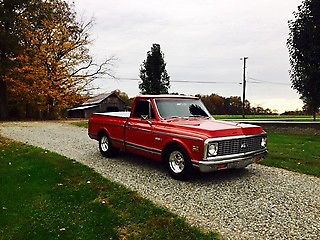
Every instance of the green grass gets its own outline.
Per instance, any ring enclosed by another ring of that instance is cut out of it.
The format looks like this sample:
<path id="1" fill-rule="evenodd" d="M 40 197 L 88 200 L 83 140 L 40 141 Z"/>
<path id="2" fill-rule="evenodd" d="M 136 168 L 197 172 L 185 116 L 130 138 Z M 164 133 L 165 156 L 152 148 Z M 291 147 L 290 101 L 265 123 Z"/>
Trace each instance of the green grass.
<path id="1" fill-rule="evenodd" d="M 268 133 L 268 146 L 269 154 L 265 161 L 262 162 L 262 164 L 269 166 L 287 169 L 288 170 L 316 176 L 320 178 L 320 136 L 312 135 L 298 135 L 282 133 Z"/>
<path id="2" fill-rule="evenodd" d="M 241 115 L 213 115 L 214 118 L 218 120 L 235 121 L 235 120 L 244 121 L 242 120 L 248 121 L 252 120 L 253 121 L 261 120 L 274 121 L 313 121 L 313 117 L 309 115 L 247 115 L 245 119 L 243 119 Z M 320 117 L 319 118 L 318 116 L 317 121 L 320 121 Z"/>
<path id="3" fill-rule="evenodd" d="M 88 128 L 88 121 L 86 120 L 84 121 L 80 121 L 72 122 L 71 124 L 79 127 Z"/>
<path id="4" fill-rule="evenodd" d="M 91 239 L 218 239 L 218 235 L 213 233 L 203 233 L 198 229 L 190 226 L 182 219 L 162 208 L 156 206 L 150 201 L 143 199 L 140 195 L 102 177 L 89 168 L 76 162 L 46 150 L 8 141 L 0 137 L 0 239 Z"/>

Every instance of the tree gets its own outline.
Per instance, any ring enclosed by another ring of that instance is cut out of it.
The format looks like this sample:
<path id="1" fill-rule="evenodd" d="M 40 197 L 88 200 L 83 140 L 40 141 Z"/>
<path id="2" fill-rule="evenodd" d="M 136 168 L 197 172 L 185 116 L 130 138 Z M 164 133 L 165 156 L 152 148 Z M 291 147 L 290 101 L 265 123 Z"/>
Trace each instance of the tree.
<path id="1" fill-rule="evenodd" d="M 28 9 L 29 1 L 25 0 L 2 0 L 0 3 L 0 119 L 6 119 L 8 114 L 8 93 L 7 95 L 8 87 L 6 82 L 4 79 L 6 72 L 14 65 L 13 60 L 17 52 L 21 49 L 19 46 L 20 33 L 18 28 L 19 22 L 18 17 L 24 9 Z"/>
<path id="2" fill-rule="evenodd" d="M 320 1 L 316 0 L 306 0 L 298 7 L 298 11 L 294 13 L 295 20 L 289 21 L 289 26 L 290 32 L 287 44 L 290 56 L 290 63 L 291 67 L 290 74 L 292 84 L 292 88 L 296 90 L 300 94 L 303 101 L 312 111 L 314 120 L 316 120 L 316 115 L 319 110 L 320 104 L 320 25 Z"/>
<path id="3" fill-rule="evenodd" d="M 125 102 L 126 106 L 131 107 L 133 98 L 129 98 L 128 94 L 126 92 L 122 92 L 120 90 L 118 96 Z"/>
<path id="4" fill-rule="evenodd" d="M 232 96 L 230 97 L 225 99 L 225 104 L 227 113 L 231 115 L 240 115 L 242 112 L 242 102 L 241 97 L 237 96 Z"/>
<path id="5" fill-rule="evenodd" d="M 202 95 L 195 95 L 199 97 L 200 97 L 202 101 L 210 113 L 214 115 L 223 114 L 225 114 L 225 98 L 220 96 L 216 94 L 212 94 L 210 95 L 206 95 L 200 96 Z"/>
<path id="6" fill-rule="evenodd" d="M 11 68 L 7 69 L 3 78 L 7 85 L 7 93 L 13 100 L 12 102 L 17 112 L 25 112 L 25 116 L 34 117 L 35 113 L 40 117 L 49 118 L 55 118 L 66 108 L 83 101 L 88 93 L 92 88 L 91 84 L 94 79 L 110 72 L 109 68 L 113 59 L 107 59 L 103 62 L 99 64 L 95 63 L 89 52 L 88 48 L 91 43 L 89 36 L 90 29 L 92 25 L 92 21 L 84 22 L 77 20 L 73 5 L 70 5 L 63 0 L 35 0 L 30 2 L 28 8 L 23 8 L 17 17 L 18 21 L 16 27 L 19 31 L 19 51 L 15 53 L 12 59 L 13 64 Z"/>
<path id="7" fill-rule="evenodd" d="M 147 55 L 147 59 L 142 63 L 140 70 L 140 77 L 143 83 L 139 84 L 139 88 L 142 94 L 167 94 L 170 86 L 170 78 L 166 70 L 166 64 L 164 61 L 164 55 L 161 51 L 159 44 L 153 44 L 150 51 L 148 51 Z"/>
<path id="8" fill-rule="evenodd" d="M 200 98 L 208 110 L 212 115 L 240 115 L 242 112 L 242 101 L 240 97 L 238 96 L 232 96 L 228 98 L 223 97 L 216 94 L 207 95 L 203 95 L 197 94 L 195 96 Z M 268 115 L 275 114 L 276 110 L 274 110 L 274 112 L 269 109 L 265 109 L 259 106 L 257 107 L 251 107 L 250 101 L 246 100 L 245 103 L 245 112 L 247 115 L 252 114 L 256 115 L 257 114 L 261 114 Z"/>

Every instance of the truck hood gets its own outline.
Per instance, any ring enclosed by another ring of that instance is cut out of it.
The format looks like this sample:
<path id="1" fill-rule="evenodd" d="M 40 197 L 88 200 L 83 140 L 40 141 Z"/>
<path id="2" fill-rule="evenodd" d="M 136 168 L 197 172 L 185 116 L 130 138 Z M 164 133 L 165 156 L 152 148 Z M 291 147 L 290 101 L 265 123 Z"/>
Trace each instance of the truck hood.
<path id="1" fill-rule="evenodd" d="M 187 134 L 200 137 L 204 139 L 209 138 L 223 137 L 227 137 L 245 135 L 256 135 L 265 133 L 261 127 L 254 125 L 248 124 L 244 124 L 233 122 L 220 121 L 209 119 L 191 119 L 187 120 L 181 119 L 176 119 L 172 120 L 167 120 L 165 125 L 167 125 L 166 127 L 172 126 L 171 130 L 175 129 L 181 133 L 179 134 L 189 135 Z"/>

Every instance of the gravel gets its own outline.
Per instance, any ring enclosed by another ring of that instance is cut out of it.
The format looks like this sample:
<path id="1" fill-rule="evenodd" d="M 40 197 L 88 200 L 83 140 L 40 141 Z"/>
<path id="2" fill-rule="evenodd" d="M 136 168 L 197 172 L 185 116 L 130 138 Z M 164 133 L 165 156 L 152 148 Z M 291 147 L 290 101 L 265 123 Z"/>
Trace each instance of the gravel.
<path id="1" fill-rule="evenodd" d="M 198 174 L 191 180 L 187 182 L 181 182 L 171 179 L 161 165 L 142 158 L 122 154 L 114 159 L 107 159 L 100 156 L 97 142 L 88 138 L 87 130 L 59 122 L 18 122 L 16 123 L 0 123 L 0 135 L 26 143 L 44 148 L 61 154 L 78 161 L 90 167 L 107 178 L 122 184 L 138 192 L 143 196 L 179 215 L 186 218 L 188 222 L 207 231 L 219 231 L 224 239 L 320 239 L 320 178 L 254 164 L 243 170 L 236 170 L 206 174 Z"/>

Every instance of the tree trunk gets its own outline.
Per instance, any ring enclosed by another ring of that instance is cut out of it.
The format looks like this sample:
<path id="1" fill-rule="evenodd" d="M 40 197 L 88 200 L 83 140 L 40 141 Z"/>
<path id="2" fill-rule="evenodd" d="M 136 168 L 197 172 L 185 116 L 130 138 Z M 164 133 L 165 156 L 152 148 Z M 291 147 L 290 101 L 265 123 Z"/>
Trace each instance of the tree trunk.
<path id="1" fill-rule="evenodd" d="M 8 115 L 8 108 L 7 91 L 7 83 L 5 81 L 1 80 L 0 81 L 0 119 L 3 120 L 7 119 Z"/>
<path id="2" fill-rule="evenodd" d="M 313 110 L 313 121 L 316 121 L 316 117 L 317 109 L 315 107 Z"/>

